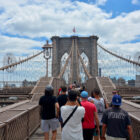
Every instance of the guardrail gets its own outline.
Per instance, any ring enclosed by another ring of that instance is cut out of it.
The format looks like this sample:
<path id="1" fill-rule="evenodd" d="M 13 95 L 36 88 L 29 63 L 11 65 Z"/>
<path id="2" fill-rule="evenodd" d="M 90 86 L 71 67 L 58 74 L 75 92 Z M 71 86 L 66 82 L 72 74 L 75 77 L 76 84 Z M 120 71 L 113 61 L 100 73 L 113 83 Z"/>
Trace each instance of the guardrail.
<path id="1" fill-rule="evenodd" d="M 133 134 L 133 139 L 136 140 L 140 140 L 140 119 L 136 118 L 135 116 L 130 114 L 131 124 L 132 122 Z"/>
<path id="2" fill-rule="evenodd" d="M 96 77 L 96 81 L 97 85 L 100 90 L 102 96 L 109 104 L 109 102 L 106 95 L 105 91 L 104 91 L 99 79 L 97 78 L 99 77 Z"/>
<path id="3" fill-rule="evenodd" d="M 9 110 L 4 111 L 0 113 L 0 140 L 22 140 L 29 139 L 30 135 L 39 127 L 40 123 L 40 117 L 39 113 L 40 107 L 37 105 L 33 104 L 29 102 L 24 104 L 23 104 L 20 106 L 18 106 Z"/>
<path id="4" fill-rule="evenodd" d="M 40 123 L 40 118 L 39 111 L 40 113 L 40 108 L 38 104 L 38 101 L 34 102 L 28 100 L 26 101 L 9 106 L 0 109 L 0 140 L 24 140 L 29 139 L 29 138 L 34 131 L 39 127 Z"/>

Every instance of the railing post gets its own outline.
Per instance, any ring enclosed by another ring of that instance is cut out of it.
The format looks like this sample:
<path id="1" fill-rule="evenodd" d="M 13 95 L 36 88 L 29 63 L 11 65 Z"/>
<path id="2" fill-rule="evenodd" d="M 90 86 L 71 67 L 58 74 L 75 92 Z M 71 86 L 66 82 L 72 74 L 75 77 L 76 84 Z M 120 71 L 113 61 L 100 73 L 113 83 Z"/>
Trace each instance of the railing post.
<path id="1" fill-rule="evenodd" d="M 5 128 L 5 140 L 8 140 L 8 127 L 9 125 L 7 121 Z"/>
<path id="2" fill-rule="evenodd" d="M 27 116 L 27 140 L 29 140 L 30 135 L 29 126 L 29 111 L 28 109 Z"/>

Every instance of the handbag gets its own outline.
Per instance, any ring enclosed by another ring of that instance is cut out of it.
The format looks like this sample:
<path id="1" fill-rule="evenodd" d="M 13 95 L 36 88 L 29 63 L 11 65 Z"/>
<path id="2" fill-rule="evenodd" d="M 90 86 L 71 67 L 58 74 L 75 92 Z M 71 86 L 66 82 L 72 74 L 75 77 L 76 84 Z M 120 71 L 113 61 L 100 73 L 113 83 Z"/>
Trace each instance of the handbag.
<path id="1" fill-rule="evenodd" d="M 78 107 L 79 106 L 76 106 L 68 117 L 65 121 L 66 122 L 62 123 L 62 128 L 63 128 L 70 118 L 71 118 Z"/>

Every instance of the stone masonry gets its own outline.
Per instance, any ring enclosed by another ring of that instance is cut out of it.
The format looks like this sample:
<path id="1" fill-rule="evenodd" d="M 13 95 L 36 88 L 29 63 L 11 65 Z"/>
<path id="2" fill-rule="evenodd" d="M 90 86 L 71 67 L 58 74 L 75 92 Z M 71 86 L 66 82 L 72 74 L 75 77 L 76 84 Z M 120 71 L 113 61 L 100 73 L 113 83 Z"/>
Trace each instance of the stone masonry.
<path id="1" fill-rule="evenodd" d="M 52 54 L 52 75 L 53 77 L 57 77 L 59 75 L 60 71 L 61 59 L 64 54 L 67 53 L 69 54 L 72 46 L 72 40 L 74 39 L 77 43 L 80 54 L 82 54 L 84 52 L 87 56 L 89 60 L 89 70 L 90 74 L 94 77 L 98 75 L 98 70 L 97 53 L 97 42 L 98 38 L 97 36 L 83 37 L 74 36 L 68 37 L 64 37 L 54 36 L 50 39 L 52 39 L 52 45 L 53 49 Z M 75 71 L 76 73 L 77 66 L 75 66 L 73 71 Z M 72 82 L 77 79 L 72 78 L 73 80 Z M 75 61 L 74 63 L 76 64 Z"/>

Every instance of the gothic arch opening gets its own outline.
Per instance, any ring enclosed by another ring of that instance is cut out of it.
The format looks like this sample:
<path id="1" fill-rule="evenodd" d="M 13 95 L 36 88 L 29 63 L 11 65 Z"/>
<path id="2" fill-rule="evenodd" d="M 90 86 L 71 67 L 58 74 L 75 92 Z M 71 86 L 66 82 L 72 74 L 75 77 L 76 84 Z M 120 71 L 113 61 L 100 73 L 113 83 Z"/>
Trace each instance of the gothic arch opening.
<path id="1" fill-rule="evenodd" d="M 89 72 L 89 60 L 87 56 L 83 51 L 81 55 L 81 56 L 83 60 L 85 65 Z"/>
<path id="2" fill-rule="evenodd" d="M 60 69 L 62 69 L 64 65 L 65 64 L 68 57 L 68 53 L 64 53 L 61 58 L 61 62 L 60 67 L 61 65 Z"/>
<path id="3" fill-rule="evenodd" d="M 84 69 L 81 63 L 82 62 L 78 62 L 80 63 L 79 67 L 81 78 L 81 82 L 84 83 L 87 79 L 86 75 L 84 71 Z M 89 72 L 89 60 L 87 56 L 83 51 L 81 54 L 82 60 L 83 60 L 86 67 Z"/>
<path id="4" fill-rule="evenodd" d="M 67 82 L 66 83 L 70 82 L 68 81 L 70 76 L 70 61 L 69 59 L 68 66 L 67 65 L 66 69 L 63 75 L 63 79 Z M 69 53 L 64 53 L 62 57 L 61 58 L 61 62 L 60 66 L 62 67 L 60 69 L 61 71 L 64 66 L 69 55 L 67 54 Z"/>

